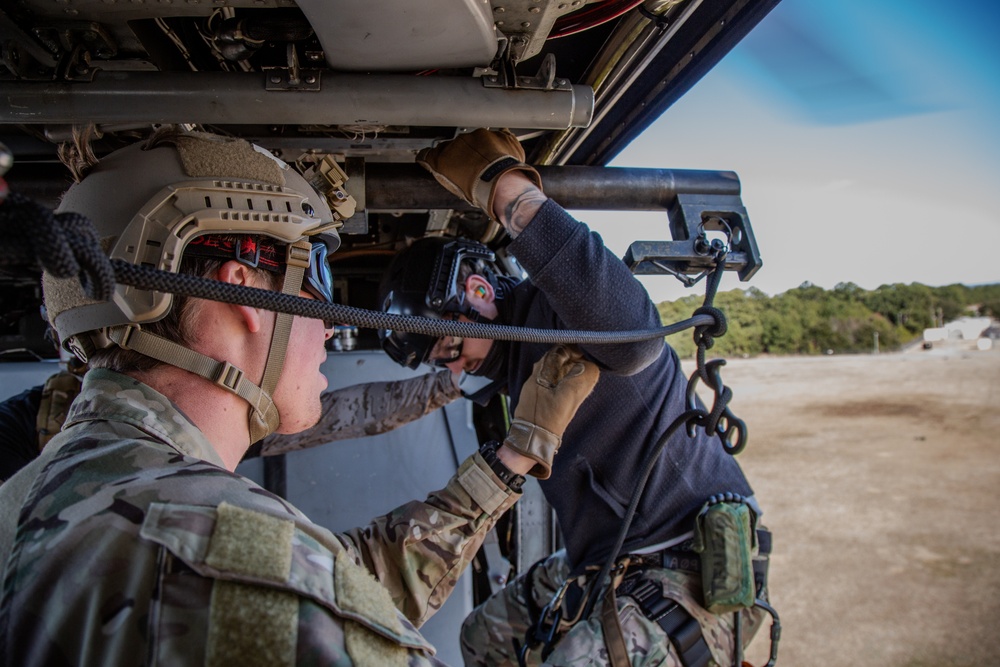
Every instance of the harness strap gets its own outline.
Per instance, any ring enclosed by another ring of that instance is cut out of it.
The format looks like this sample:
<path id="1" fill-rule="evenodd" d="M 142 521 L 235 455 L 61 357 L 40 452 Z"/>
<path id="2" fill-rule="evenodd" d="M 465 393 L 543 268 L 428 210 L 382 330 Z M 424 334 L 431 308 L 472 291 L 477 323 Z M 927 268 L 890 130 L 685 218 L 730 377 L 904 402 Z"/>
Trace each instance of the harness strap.
<path id="1" fill-rule="evenodd" d="M 622 593 L 633 598 L 644 616 L 657 623 L 668 637 L 684 667 L 706 667 L 711 660 L 711 653 L 703 636 L 700 625 L 695 618 L 691 616 L 683 606 L 673 600 L 663 597 L 662 586 L 651 580 L 638 579 L 634 588 Z"/>
<path id="2" fill-rule="evenodd" d="M 269 397 L 273 395 L 282 371 L 294 316 L 287 313 L 277 313 L 269 352 L 260 386 L 262 393 Z M 305 271 L 309 266 L 311 245 L 308 241 L 302 240 L 288 246 L 286 252 L 286 269 L 282 289 L 283 294 L 297 296 L 302 287 Z M 276 410 L 273 417 L 258 410 L 251 404 L 249 419 L 251 442 L 255 442 L 274 432 L 278 426 Z"/>
<path id="3" fill-rule="evenodd" d="M 600 621 L 611 667 L 629 667 L 631 663 L 620 620 L 617 607 L 616 587 L 617 581 L 607 587 L 601 614 Z"/>
<path id="4" fill-rule="evenodd" d="M 534 578 L 535 570 L 540 566 L 543 561 L 539 560 L 530 566 L 524 578 L 523 585 L 523 593 L 532 626 L 536 625 L 542 614 L 542 608 L 535 602 L 533 594 Z"/>

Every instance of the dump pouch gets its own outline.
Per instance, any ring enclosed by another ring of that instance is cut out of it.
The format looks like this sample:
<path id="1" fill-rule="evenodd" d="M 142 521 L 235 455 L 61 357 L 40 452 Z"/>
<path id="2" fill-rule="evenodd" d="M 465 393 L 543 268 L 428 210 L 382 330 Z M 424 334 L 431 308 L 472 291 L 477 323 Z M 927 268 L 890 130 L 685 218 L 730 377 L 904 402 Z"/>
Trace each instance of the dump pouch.
<path id="1" fill-rule="evenodd" d="M 700 554 L 702 583 L 706 609 L 715 614 L 722 614 L 752 607 L 755 601 L 755 588 L 753 568 L 753 556 L 756 549 L 756 514 L 740 495 L 728 493 L 712 496 L 696 517 L 693 550 Z"/>

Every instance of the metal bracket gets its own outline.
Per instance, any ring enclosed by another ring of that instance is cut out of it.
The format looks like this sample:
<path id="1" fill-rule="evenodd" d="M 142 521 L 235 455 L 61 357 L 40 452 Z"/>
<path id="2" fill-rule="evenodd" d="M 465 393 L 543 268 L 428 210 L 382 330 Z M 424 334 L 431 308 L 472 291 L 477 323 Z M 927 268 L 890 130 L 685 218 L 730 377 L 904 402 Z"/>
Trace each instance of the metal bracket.
<path id="1" fill-rule="evenodd" d="M 672 241 L 637 241 L 631 244 L 623 259 L 635 275 L 673 275 L 689 286 L 714 268 L 716 255 L 723 243 L 709 240 L 707 232 L 723 232 L 728 238 L 728 251 L 725 262 L 725 270 L 737 271 L 741 281 L 748 281 L 762 265 L 761 259 L 747 213 L 738 195 L 678 194 L 668 212 Z"/>
<path id="2" fill-rule="evenodd" d="M 288 67 L 263 67 L 266 77 L 265 89 L 269 91 L 321 91 L 321 69 L 300 69 L 297 51 L 294 44 L 288 44 L 287 49 Z"/>
<path id="3" fill-rule="evenodd" d="M 29 80 L 91 81 L 95 71 L 90 58 L 109 59 L 117 54 L 118 48 L 112 35 L 100 24 L 93 22 L 54 22 L 33 27 L 30 36 L 0 10 L 0 41 L 3 41 L 1 61 L 17 77 Z"/>
<path id="4" fill-rule="evenodd" d="M 503 557 L 499 545 L 499 538 L 495 528 L 489 531 L 483 543 L 482 548 L 486 557 L 490 590 L 494 594 L 502 590 L 507 583 L 511 572 L 511 564 L 509 560 Z"/>
<path id="5" fill-rule="evenodd" d="M 305 177 L 314 188 L 324 196 L 332 211 L 336 220 L 346 220 L 355 215 L 357 208 L 357 202 L 346 188 L 346 183 L 349 179 L 344 169 L 339 166 L 332 155 L 326 155 L 312 168 L 305 173 Z"/>
<path id="6" fill-rule="evenodd" d="M 346 157 L 344 169 L 347 176 L 344 186 L 346 193 L 352 197 L 356 203 L 354 214 L 344 220 L 344 225 L 340 230 L 340 234 L 367 235 L 369 231 L 366 192 L 366 185 L 365 162 L 364 158 L 358 157 Z"/>
<path id="7" fill-rule="evenodd" d="M 572 91 L 571 81 L 556 78 L 556 62 L 554 54 L 549 53 L 544 57 L 537 74 L 533 77 L 514 75 L 512 65 L 508 71 L 502 66 L 498 70 L 500 74 L 483 77 L 483 85 L 487 88 L 516 88 L 532 90 L 559 90 Z"/>

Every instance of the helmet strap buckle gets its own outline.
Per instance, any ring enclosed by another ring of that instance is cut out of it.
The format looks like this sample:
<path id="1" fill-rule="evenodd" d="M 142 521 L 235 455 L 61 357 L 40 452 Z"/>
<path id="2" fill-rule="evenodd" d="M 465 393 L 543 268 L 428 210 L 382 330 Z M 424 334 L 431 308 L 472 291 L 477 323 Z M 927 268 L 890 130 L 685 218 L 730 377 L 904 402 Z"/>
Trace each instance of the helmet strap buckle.
<path id="1" fill-rule="evenodd" d="M 243 371 L 228 361 L 224 361 L 222 366 L 218 371 L 214 380 L 214 383 L 236 394 L 236 390 L 243 378 Z"/>

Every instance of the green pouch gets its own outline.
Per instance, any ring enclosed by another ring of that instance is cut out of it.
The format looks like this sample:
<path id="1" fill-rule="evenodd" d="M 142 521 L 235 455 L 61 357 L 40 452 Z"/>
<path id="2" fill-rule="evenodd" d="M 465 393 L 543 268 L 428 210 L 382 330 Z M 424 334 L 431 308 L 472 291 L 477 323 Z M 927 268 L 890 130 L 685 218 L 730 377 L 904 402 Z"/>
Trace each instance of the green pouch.
<path id="1" fill-rule="evenodd" d="M 756 546 L 755 531 L 756 517 L 754 512 L 742 498 L 733 494 L 725 494 L 725 497 L 715 496 L 708 501 L 696 517 L 693 550 L 700 554 L 703 591 L 706 609 L 716 615 L 753 607 L 755 600 L 755 586 L 752 562 Z"/>

